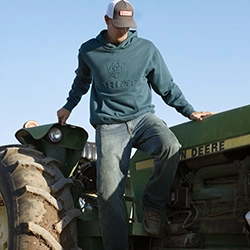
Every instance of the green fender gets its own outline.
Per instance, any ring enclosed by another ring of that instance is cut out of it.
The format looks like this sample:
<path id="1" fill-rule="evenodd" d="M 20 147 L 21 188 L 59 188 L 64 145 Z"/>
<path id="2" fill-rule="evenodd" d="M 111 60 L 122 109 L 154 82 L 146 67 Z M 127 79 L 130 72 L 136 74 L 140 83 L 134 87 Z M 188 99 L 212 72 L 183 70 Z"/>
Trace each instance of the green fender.
<path id="1" fill-rule="evenodd" d="M 79 160 L 82 154 L 85 145 L 88 138 L 88 134 L 83 128 L 75 126 L 70 125 L 62 126 L 57 123 L 53 123 L 55 124 L 50 124 L 33 127 L 27 128 L 23 128 L 17 131 L 15 135 L 17 139 L 21 144 L 34 146 L 36 148 L 47 156 L 52 157 L 58 160 L 61 164 L 60 168 L 63 173 L 65 177 L 68 177 Z M 48 135 L 52 128 L 58 128 L 62 133 L 62 138 L 58 143 L 53 142 L 49 139 Z"/>

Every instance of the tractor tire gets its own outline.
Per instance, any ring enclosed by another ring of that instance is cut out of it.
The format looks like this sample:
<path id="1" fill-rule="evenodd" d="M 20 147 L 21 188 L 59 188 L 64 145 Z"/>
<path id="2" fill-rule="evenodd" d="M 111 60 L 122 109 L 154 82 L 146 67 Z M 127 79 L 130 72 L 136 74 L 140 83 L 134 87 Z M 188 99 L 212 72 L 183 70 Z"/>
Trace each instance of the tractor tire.
<path id="1" fill-rule="evenodd" d="M 58 167 L 58 161 L 49 157 L 44 156 L 41 152 L 29 147 L 21 146 L 8 147 L 0 147 L 0 250 L 79 250 L 77 243 L 77 237 L 76 218 L 81 214 L 80 210 L 75 209 L 70 189 L 73 180 L 64 177 Z"/>

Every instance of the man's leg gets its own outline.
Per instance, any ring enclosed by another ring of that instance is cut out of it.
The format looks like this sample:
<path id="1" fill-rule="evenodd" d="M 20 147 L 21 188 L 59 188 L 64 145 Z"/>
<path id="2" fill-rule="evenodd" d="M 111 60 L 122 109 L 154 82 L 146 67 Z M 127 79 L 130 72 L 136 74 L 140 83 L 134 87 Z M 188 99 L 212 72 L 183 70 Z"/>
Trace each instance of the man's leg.
<path id="1" fill-rule="evenodd" d="M 125 219 L 123 197 L 128 168 L 129 168 L 129 163 L 131 148 L 128 144 L 130 137 L 125 123 L 121 124 L 107 125 L 98 126 L 96 130 L 96 141 L 98 158 L 97 163 L 97 182 L 98 200 L 103 240 L 105 250 L 128 250 L 128 231 Z"/>
<path id="2" fill-rule="evenodd" d="M 160 221 L 154 223 L 154 219 L 155 221 L 161 219 L 156 215 L 160 213 L 160 209 L 168 203 L 170 199 L 170 190 L 175 176 L 179 161 L 180 153 L 179 153 L 181 146 L 176 137 L 164 122 L 153 114 L 147 114 L 138 126 L 137 131 L 137 136 L 139 139 L 137 143 L 137 148 L 150 155 L 154 156 L 154 166 L 152 175 L 149 180 L 145 188 L 144 193 L 142 199 L 142 203 L 143 207 L 146 212 L 145 214 L 148 218 L 152 218 L 152 225 L 159 225 Z M 152 228 L 151 233 L 157 234 L 159 228 Z M 154 213 L 156 217 L 154 218 Z"/>

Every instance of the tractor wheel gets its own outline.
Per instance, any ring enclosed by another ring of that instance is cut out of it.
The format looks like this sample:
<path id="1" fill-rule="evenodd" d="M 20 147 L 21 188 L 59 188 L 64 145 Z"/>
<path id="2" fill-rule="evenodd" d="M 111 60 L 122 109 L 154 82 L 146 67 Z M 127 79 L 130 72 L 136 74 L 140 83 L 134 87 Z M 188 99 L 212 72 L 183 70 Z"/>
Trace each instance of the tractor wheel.
<path id="1" fill-rule="evenodd" d="M 80 250 L 77 246 L 77 236 L 76 219 L 80 214 L 80 210 L 75 209 L 72 197 L 70 191 L 72 180 L 65 178 L 57 166 L 58 162 L 54 159 L 45 156 L 40 152 L 34 149 L 22 145 L 17 147 L 0 147 L 0 250 L 64 250 Z"/>

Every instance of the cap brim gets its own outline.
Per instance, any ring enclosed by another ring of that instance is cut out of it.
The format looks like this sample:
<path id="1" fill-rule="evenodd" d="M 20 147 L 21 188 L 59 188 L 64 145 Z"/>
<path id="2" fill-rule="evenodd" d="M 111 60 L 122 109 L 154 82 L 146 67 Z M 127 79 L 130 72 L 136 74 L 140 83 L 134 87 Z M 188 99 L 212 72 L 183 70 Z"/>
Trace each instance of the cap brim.
<path id="1" fill-rule="evenodd" d="M 114 26 L 118 27 L 119 28 L 137 28 L 137 26 L 135 22 L 133 21 L 129 21 L 119 20 L 111 19 L 112 22 Z"/>

